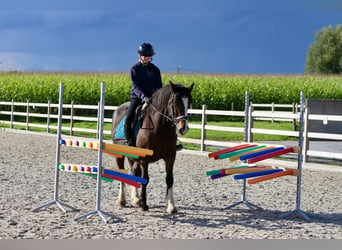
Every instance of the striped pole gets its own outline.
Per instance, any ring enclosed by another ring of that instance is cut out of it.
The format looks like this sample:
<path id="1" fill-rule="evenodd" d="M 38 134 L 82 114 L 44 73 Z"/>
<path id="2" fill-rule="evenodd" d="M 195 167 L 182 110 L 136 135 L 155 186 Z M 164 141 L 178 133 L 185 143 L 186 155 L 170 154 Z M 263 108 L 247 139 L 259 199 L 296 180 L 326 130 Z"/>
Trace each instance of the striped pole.
<path id="1" fill-rule="evenodd" d="M 217 158 L 219 159 L 223 159 L 231 157 L 245 152 L 248 151 L 258 148 L 258 145 L 257 144 L 254 144 L 250 145 L 246 145 L 246 147 L 242 149 L 231 151 L 233 152 L 229 152 L 222 154 L 218 155 Z"/>
<path id="2" fill-rule="evenodd" d="M 267 149 L 273 148 L 272 146 L 268 146 L 263 145 L 259 146 L 254 148 L 255 149 L 248 150 L 248 149 L 244 152 L 243 152 L 240 154 L 230 157 L 229 159 L 232 163 L 233 162 L 241 159 L 239 158 L 244 155 L 248 155 L 247 154 L 259 152 Z"/>
<path id="3" fill-rule="evenodd" d="M 295 151 L 293 147 L 290 148 L 282 149 L 283 150 L 278 150 L 274 152 L 266 153 L 268 154 L 263 154 L 259 156 L 248 159 L 248 162 L 249 164 L 271 158 L 285 154 L 290 153 L 296 152 Z"/>
<path id="4" fill-rule="evenodd" d="M 221 154 L 232 152 L 236 150 L 237 150 L 250 147 L 249 144 L 242 144 L 240 145 L 235 146 L 228 148 L 224 149 L 214 152 L 208 154 L 208 157 L 213 157 L 214 159 L 218 159 L 217 156 Z"/>
<path id="5" fill-rule="evenodd" d="M 240 159 L 242 161 L 247 160 L 251 158 L 252 158 L 265 154 L 278 151 L 284 149 L 284 147 L 274 147 L 276 148 L 272 148 L 264 150 L 263 150 L 259 152 L 248 154 L 241 156 Z"/>
<path id="6" fill-rule="evenodd" d="M 240 179 L 244 179 L 254 177 L 267 175 L 278 172 L 282 172 L 284 170 L 282 169 L 269 169 L 271 170 L 266 170 L 262 171 L 247 173 L 234 175 L 234 179 L 236 180 Z"/>
<path id="7" fill-rule="evenodd" d="M 293 170 L 284 170 L 286 171 L 282 171 L 274 173 L 273 173 L 263 176 L 258 177 L 248 180 L 248 184 L 253 184 L 268 180 L 279 177 L 289 175 L 293 175 Z"/>

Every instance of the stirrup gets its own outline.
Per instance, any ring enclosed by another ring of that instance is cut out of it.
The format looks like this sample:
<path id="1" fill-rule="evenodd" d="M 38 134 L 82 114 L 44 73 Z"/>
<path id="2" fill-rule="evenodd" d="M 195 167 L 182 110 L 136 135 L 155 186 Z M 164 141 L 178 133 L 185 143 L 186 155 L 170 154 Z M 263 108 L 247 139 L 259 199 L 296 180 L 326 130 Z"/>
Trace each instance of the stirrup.
<path id="1" fill-rule="evenodd" d="M 131 141 L 133 140 L 125 140 L 124 145 L 127 146 L 133 146 L 134 147 L 135 146 L 133 142 Z"/>

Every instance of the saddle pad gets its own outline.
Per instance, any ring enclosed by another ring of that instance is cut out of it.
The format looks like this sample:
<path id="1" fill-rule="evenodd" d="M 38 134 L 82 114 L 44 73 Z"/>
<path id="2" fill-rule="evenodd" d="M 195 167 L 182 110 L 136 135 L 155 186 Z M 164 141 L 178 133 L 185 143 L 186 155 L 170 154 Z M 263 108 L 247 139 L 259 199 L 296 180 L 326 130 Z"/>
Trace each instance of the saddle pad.
<path id="1" fill-rule="evenodd" d="M 114 139 L 126 139 L 125 136 L 124 129 L 125 119 L 126 121 L 126 116 L 124 116 L 119 123 L 116 129 L 116 131 L 114 135 Z"/>
<path id="2" fill-rule="evenodd" d="M 126 116 L 124 116 L 119 123 L 116 129 L 113 140 L 114 139 L 126 139 L 124 130 L 124 126 L 126 118 Z M 136 137 L 138 133 L 140 125 L 139 121 L 134 124 L 134 136 Z"/>

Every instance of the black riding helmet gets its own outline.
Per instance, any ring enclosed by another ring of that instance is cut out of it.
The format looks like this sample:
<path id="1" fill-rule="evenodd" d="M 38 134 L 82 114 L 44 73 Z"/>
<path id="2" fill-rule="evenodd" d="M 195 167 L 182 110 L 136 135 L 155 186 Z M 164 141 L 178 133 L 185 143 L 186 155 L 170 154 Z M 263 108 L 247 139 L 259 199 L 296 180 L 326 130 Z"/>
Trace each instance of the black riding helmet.
<path id="1" fill-rule="evenodd" d="M 148 56 L 146 57 L 153 56 L 155 53 L 152 45 L 148 43 L 144 43 L 140 45 L 138 49 L 138 52 L 140 56 Z"/>

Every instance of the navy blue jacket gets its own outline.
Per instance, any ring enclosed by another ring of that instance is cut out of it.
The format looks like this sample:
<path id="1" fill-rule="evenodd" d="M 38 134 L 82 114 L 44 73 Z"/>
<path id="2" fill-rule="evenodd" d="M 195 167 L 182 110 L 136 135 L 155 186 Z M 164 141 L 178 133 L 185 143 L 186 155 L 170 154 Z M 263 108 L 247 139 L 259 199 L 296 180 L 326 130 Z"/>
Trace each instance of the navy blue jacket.
<path id="1" fill-rule="evenodd" d="M 152 97 L 152 94 L 158 89 L 162 87 L 161 73 L 158 67 L 151 63 L 144 65 L 139 61 L 130 69 L 130 75 L 132 83 L 132 86 L 130 94 L 130 98 L 137 98 L 142 99 L 145 97 Z"/>

